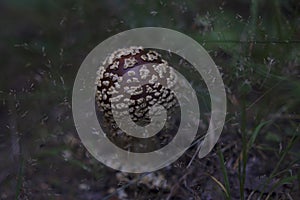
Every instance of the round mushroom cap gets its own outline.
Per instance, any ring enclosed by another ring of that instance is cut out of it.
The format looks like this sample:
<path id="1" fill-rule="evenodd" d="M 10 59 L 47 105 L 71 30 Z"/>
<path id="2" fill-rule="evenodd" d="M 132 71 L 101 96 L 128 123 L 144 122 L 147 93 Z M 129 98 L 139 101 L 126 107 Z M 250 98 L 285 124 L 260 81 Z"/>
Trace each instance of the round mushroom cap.
<path id="1" fill-rule="evenodd" d="M 97 75 L 96 83 L 97 87 L 96 96 L 96 103 L 98 108 L 104 113 L 104 117 L 109 121 L 113 123 L 114 121 L 114 117 L 121 117 L 129 112 L 130 116 L 134 122 L 144 121 L 149 124 L 149 111 L 152 106 L 158 103 L 168 110 L 175 106 L 177 102 L 172 89 L 176 83 L 177 77 L 172 67 L 168 65 L 167 61 L 163 60 L 161 55 L 155 51 L 138 47 L 127 48 L 119 49 L 106 58 L 101 67 L 100 65 Z M 113 117 L 112 110 L 113 108 L 115 112 Z"/>

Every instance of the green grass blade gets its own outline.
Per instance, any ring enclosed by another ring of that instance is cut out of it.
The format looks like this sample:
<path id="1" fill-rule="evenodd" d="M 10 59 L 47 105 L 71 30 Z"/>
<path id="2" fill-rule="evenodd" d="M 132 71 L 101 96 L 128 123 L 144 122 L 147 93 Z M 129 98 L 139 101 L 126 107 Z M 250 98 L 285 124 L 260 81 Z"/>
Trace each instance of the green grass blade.
<path id="1" fill-rule="evenodd" d="M 226 196 L 226 199 L 230 200 L 231 198 L 230 189 L 230 185 L 228 177 L 227 170 L 226 168 L 223 154 L 220 149 L 218 149 L 218 153 L 219 159 L 221 166 L 221 168 L 224 179 L 225 184 L 225 188 L 227 192 L 225 192 Z"/>

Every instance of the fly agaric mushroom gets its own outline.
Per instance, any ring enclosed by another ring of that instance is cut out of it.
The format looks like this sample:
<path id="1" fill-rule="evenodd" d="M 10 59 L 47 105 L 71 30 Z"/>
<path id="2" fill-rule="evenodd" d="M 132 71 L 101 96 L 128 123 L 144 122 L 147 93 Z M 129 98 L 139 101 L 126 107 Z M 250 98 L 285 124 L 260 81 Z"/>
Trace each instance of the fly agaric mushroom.
<path id="1" fill-rule="evenodd" d="M 152 106 L 158 103 L 168 110 L 175 106 L 177 102 L 174 94 L 171 89 L 176 83 L 177 77 L 173 70 L 166 61 L 162 59 L 161 55 L 155 51 L 142 48 L 143 47 L 132 47 L 128 48 L 119 49 L 106 58 L 101 67 L 100 65 L 97 75 L 96 83 L 97 87 L 96 96 L 96 102 L 97 106 L 104 114 L 104 118 L 108 120 L 114 128 L 116 125 L 113 117 L 121 117 L 125 115 L 125 112 L 129 113 L 132 120 L 137 123 L 142 122 L 149 122 L 149 111 Z M 117 116 L 113 116 L 112 109 L 116 112 Z"/>

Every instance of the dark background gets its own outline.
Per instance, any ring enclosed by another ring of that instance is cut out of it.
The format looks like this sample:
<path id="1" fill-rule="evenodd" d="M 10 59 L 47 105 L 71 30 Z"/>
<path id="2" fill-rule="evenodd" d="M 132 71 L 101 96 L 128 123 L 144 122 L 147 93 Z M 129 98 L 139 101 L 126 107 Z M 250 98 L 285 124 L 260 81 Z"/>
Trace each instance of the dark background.
<path id="1" fill-rule="evenodd" d="M 0 199 L 206 199 L 291 199 L 298 200 L 300 195 L 300 154 L 299 131 L 300 111 L 300 5 L 298 0 L 235 0 L 189 1 L 185 0 L 135 1 L 95 1 L 63 0 L 59 1 L 17 0 L 1 0 L 0 5 L 0 53 L 1 57 L 0 94 Z M 71 93 L 77 70 L 85 57 L 96 45 L 111 36 L 122 31 L 142 26 L 155 26 L 169 28 L 182 32 L 196 40 L 207 50 L 218 66 L 226 86 L 228 105 L 228 112 L 225 126 L 219 142 L 211 153 L 203 159 L 192 159 L 196 149 L 194 145 L 177 161 L 169 166 L 156 172 L 143 174 L 126 174 L 111 169 L 101 164 L 87 153 L 79 139 L 74 126 L 71 110 Z"/>

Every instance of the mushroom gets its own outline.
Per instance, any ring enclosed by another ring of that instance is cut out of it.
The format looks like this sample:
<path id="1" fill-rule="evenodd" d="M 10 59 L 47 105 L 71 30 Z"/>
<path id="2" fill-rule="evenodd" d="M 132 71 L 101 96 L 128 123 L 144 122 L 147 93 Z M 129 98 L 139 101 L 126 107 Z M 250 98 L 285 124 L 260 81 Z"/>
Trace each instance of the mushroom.
<path id="1" fill-rule="evenodd" d="M 174 94 L 171 89 L 176 83 L 177 78 L 172 67 L 168 65 L 167 61 L 163 60 L 161 55 L 155 51 L 142 48 L 143 47 L 132 47 L 128 48 L 119 49 L 106 58 L 101 67 L 100 65 L 97 75 L 96 83 L 97 87 L 96 98 L 96 102 L 99 109 L 104 112 L 104 116 L 113 126 L 117 126 L 114 122 L 114 117 L 121 117 L 125 115 L 128 111 L 133 121 L 137 123 L 149 123 L 149 110 L 153 105 L 158 103 L 163 106 L 166 110 L 170 110 L 177 102 Z M 117 116 L 113 116 L 112 109 L 116 111 Z M 167 85 L 167 88 L 162 85 Z M 127 106 L 129 102 L 129 109 Z"/>

